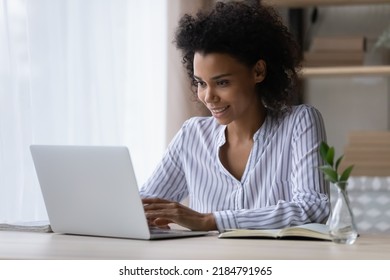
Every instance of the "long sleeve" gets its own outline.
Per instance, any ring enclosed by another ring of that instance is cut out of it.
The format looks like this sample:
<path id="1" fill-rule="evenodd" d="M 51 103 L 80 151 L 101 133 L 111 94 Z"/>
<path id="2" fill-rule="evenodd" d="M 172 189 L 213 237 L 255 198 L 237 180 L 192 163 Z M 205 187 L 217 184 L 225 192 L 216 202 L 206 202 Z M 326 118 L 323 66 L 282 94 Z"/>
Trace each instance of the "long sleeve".
<path id="1" fill-rule="evenodd" d="M 157 197 L 179 202 L 188 195 L 188 191 L 185 176 L 185 171 L 183 168 L 181 158 L 180 156 L 182 147 L 183 134 L 186 124 L 184 124 L 183 127 L 175 136 L 168 147 L 161 161 L 151 176 L 141 188 L 140 193 L 141 197 Z"/>
<path id="2" fill-rule="evenodd" d="M 153 196 L 181 202 L 188 195 L 191 209 L 203 213 L 213 213 L 219 231 L 238 228 L 279 228 L 311 222 L 325 223 L 329 214 L 328 185 L 318 167 L 322 164 L 319 154 L 319 143 L 326 140 L 324 125 L 321 115 L 315 108 L 306 105 L 295 106 L 278 119 L 268 116 L 262 126 L 254 135 L 254 144 L 241 180 L 238 180 L 228 172 L 219 160 L 219 150 L 225 143 L 225 126 L 219 124 L 211 117 L 190 119 L 183 126 L 170 144 L 161 162 L 151 177 L 141 189 L 141 195 L 145 197 Z"/>
<path id="3" fill-rule="evenodd" d="M 258 171 L 266 173 L 274 179 L 268 181 L 272 184 L 265 186 L 253 186 L 254 189 L 271 187 L 269 191 L 265 190 L 261 194 L 267 196 L 267 201 L 265 207 L 219 211 L 214 213 L 220 231 L 233 228 L 280 228 L 312 222 L 325 223 L 329 214 L 328 184 L 324 181 L 324 177 L 317 167 L 323 164 L 319 155 L 319 143 L 326 140 L 325 130 L 322 118 L 317 110 L 307 108 L 300 113 L 286 126 L 280 126 L 281 131 L 286 131 L 284 141 L 277 137 L 272 138 L 273 144 L 269 146 L 274 151 L 265 151 L 269 160 L 267 161 L 268 173 L 265 168 Z M 279 153 L 279 157 L 275 155 L 275 150 Z M 290 134 L 292 139 L 286 140 Z M 254 184 L 262 180 L 254 180 Z"/>

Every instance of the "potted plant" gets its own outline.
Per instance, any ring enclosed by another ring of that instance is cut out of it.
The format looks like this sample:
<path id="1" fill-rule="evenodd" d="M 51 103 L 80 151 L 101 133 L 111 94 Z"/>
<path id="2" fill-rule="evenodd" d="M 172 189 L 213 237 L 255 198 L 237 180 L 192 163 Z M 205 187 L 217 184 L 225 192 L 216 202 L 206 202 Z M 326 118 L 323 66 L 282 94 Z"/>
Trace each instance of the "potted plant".
<path id="1" fill-rule="evenodd" d="M 330 234 L 334 243 L 348 244 L 352 244 L 356 241 L 358 234 L 348 196 L 347 190 L 348 180 L 354 166 L 353 165 L 349 166 L 341 172 L 339 171 L 339 167 L 344 155 L 342 155 L 335 160 L 335 151 L 334 147 L 330 147 L 327 143 L 323 142 L 320 145 L 320 154 L 325 164 L 319 167 L 324 174 L 326 180 L 333 184 L 337 189 L 337 200 L 332 210 L 329 223 Z"/>

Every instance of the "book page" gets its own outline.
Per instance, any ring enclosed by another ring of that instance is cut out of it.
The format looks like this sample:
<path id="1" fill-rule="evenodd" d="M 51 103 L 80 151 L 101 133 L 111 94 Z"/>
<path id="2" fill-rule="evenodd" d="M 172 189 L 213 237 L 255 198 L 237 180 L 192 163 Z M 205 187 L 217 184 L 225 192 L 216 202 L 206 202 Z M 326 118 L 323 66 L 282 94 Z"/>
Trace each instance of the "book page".
<path id="1" fill-rule="evenodd" d="M 271 229 L 267 230 L 259 229 L 241 229 L 228 231 L 220 234 L 218 238 L 242 238 L 246 237 L 248 238 L 252 237 L 265 238 L 273 238 L 294 237 L 311 238 L 327 240 L 331 240 L 329 233 L 329 229 L 327 225 L 315 223 L 310 223 L 312 224 L 308 224 L 281 229 Z"/>
<path id="2" fill-rule="evenodd" d="M 328 234 L 329 233 L 329 229 L 328 225 L 324 224 L 316 223 L 308 223 L 310 224 L 306 224 L 298 226 L 296 226 L 285 229 L 289 231 L 293 230 L 292 231 L 296 229 L 302 229 L 309 230 L 322 233 L 324 234 Z"/>
<path id="3" fill-rule="evenodd" d="M 314 223 L 308 223 L 310 224 L 306 224 L 283 229 L 281 233 L 281 236 L 291 236 L 304 237 L 315 238 L 320 239 L 331 240 L 331 238 L 329 234 L 329 228 L 328 226 L 324 224 Z"/>
<path id="4" fill-rule="evenodd" d="M 236 229 L 238 230 L 233 230 L 224 232 L 219 235 L 219 238 L 232 237 L 263 237 L 276 238 L 279 236 L 280 230 L 278 229 L 263 230 L 249 229 Z"/>

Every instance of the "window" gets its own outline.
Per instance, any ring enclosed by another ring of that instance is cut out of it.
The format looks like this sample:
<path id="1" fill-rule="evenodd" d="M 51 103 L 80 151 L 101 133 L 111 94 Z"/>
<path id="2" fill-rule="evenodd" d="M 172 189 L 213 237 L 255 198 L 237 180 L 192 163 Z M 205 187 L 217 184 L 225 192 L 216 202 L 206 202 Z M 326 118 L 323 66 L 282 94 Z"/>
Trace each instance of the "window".
<path id="1" fill-rule="evenodd" d="M 166 70 L 166 1 L 144 0 L 117 0 L 107 1 L 85 0 L 81 1 L 43 0 L 0 0 L 0 222 L 9 222 L 47 219 L 47 216 L 29 150 L 29 144 L 114 145 L 126 145 L 130 149 L 139 184 L 146 180 L 161 157 L 165 146 Z"/>

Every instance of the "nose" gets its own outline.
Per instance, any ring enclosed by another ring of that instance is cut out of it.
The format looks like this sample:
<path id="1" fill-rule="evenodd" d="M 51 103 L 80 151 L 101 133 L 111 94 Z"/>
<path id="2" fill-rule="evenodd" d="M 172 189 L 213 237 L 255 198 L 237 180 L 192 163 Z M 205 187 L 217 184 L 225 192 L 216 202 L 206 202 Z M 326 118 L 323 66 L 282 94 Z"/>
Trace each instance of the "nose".
<path id="1" fill-rule="evenodd" d="M 206 103 L 213 103 L 218 102 L 218 97 L 215 92 L 213 88 L 209 87 L 208 86 L 206 90 L 205 88 L 205 94 L 204 99 Z"/>

